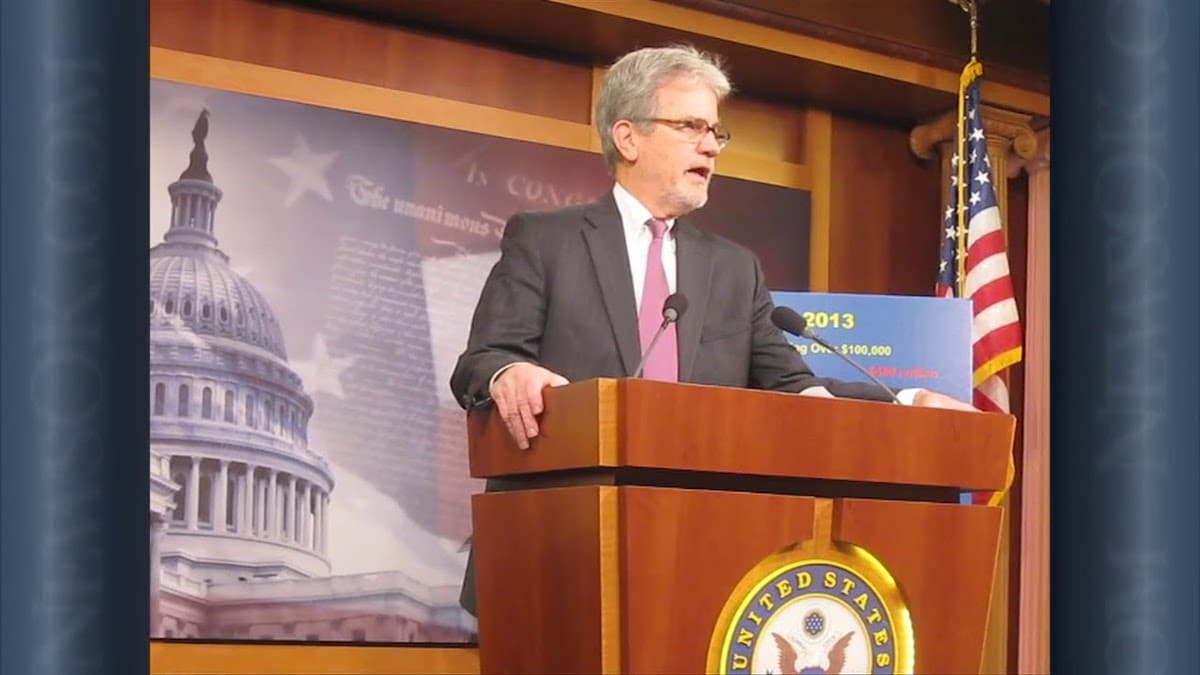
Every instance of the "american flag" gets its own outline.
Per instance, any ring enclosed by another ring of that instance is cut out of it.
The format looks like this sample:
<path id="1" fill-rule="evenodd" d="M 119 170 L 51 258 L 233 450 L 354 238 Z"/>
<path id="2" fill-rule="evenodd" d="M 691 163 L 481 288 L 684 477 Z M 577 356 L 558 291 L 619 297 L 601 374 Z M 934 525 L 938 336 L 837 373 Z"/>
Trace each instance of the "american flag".
<path id="1" fill-rule="evenodd" d="M 1005 413 L 1010 411 L 1009 391 L 1004 370 L 1022 359 L 1022 334 L 1007 257 L 1005 237 L 993 180 L 980 109 L 981 64 L 973 59 L 962 73 L 955 151 L 952 155 L 948 205 L 944 214 L 941 253 L 935 293 L 939 296 L 971 298 L 973 306 L 972 338 L 973 342 L 973 404 L 980 410 Z M 996 494 L 981 493 L 968 497 L 969 502 L 995 505 L 1002 503 L 1008 487 Z M 1005 486 L 1012 484 L 1015 470 L 1010 456 Z"/>
<path id="2" fill-rule="evenodd" d="M 1022 359 L 1022 334 L 1007 257 L 1005 240 L 980 111 L 980 87 L 982 66 L 973 60 L 964 71 L 956 149 L 952 156 L 948 206 L 944 214 L 942 242 L 936 293 L 939 297 L 969 297 L 973 303 L 973 359 L 974 405 L 981 410 L 1009 413 L 1009 394 L 1003 371 Z"/>

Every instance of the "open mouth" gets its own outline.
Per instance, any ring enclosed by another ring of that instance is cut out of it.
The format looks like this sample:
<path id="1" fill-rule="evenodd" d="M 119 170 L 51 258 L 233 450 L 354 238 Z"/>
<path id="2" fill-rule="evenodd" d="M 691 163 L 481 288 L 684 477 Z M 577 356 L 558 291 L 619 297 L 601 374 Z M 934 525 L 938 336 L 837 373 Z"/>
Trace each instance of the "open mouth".
<path id="1" fill-rule="evenodd" d="M 695 175 L 706 180 L 711 176 L 711 168 L 703 166 L 689 168 L 686 172 L 690 175 Z"/>

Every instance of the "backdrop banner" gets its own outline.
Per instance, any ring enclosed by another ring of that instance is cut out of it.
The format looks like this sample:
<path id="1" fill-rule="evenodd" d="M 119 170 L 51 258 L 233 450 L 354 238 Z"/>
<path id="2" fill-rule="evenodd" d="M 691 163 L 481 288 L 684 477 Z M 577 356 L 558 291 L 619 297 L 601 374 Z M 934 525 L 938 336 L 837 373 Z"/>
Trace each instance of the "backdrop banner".
<path id="1" fill-rule="evenodd" d="M 468 476 L 464 415 L 447 386 L 484 280 L 497 258 L 506 220 L 516 211 L 555 208 L 591 201 L 611 188 L 611 178 L 600 155 L 154 79 L 151 83 L 150 444 L 151 636 L 179 639 L 411 642 L 464 642 L 474 639 L 475 621 L 457 605 L 471 527 L 468 497 L 483 486 Z M 801 289 L 807 276 L 809 193 L 719 176 L 712 184 L 712 204 L 693 219 L 706 229 L 728 235 L 760 252 L 770 282 Z"/>

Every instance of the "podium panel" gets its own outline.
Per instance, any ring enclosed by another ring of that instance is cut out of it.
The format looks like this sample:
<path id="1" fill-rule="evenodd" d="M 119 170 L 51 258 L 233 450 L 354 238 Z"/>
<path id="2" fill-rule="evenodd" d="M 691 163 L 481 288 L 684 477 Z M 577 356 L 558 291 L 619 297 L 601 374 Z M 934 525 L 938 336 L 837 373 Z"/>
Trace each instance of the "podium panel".
<path id="1" fill-rule="evenodd" d="M 471 413 L 472 468 L 497 481 L 489 492 L 473 497 L 475 569 L 479 608 L 481 673 L 667 673 L 832 672 L 979 672 L 1000 535 L 1001 509 L 956 503 L 961 486 L 998 489 L 1013 433 L 1012 417 L 640 381 L 588 381 L 548 392 L 543 432 L 528 451 L 518 450 L 490 413 Z M 820 443 L 799 446 L 786 434 L 805 426 Z"/>
<path id="2" fill-rule="evenodd" d="M 615 554 L 617 488 L 594 486 L 581 487 L 482 494 L 473 498 L 474 535 L 472 540 L 479 611 L 480 673 L 619 673 L 619 582 Z"/>
<path id="3" fill-rule="evenodd" d="M 706 673 L 713 634 L 724 607 L 743 578 L 762 560 L 813 538 L 816 499 L 811 497 L 630 486 L 584 486 L 478 495 L 475 507 L 479 520 L 476 547 L 480 609 L 481 673 Z M 916 672 L 978 672 L 988 609 L 988 597 L 999 539 L 1000 511 L 994 507 L 847 499 L 831 501 L 833 539 L 871 552 L 894 577 L 912 619 Z M 922 635 L 935 639 L 935 648 L 922 650 Z"/>

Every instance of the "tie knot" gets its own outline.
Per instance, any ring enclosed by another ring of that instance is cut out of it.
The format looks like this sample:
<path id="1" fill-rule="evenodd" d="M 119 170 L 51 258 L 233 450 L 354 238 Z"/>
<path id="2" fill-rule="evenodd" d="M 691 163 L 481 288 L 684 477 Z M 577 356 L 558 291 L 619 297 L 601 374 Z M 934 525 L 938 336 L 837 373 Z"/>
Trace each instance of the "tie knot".
<path id="1" fill-rule="evenodd" d="M 652 235 L 654 239 L 661 239 L 664 235 L 667 229 L 667 224 L 665 221 L 654 218 L 652 218 L 647 221 L 646 225 L 650 228 Z"/>

